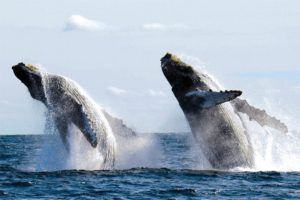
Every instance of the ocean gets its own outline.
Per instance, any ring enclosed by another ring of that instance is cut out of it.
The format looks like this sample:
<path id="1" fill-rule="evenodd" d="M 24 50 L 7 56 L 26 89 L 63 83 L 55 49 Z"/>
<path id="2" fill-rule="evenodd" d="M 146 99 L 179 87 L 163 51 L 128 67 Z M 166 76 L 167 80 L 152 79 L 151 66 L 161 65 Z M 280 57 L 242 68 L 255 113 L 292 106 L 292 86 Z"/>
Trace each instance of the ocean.
<path id="1" fill-rule="evenodd" d="M 190 134 L 186 133 L 179 134 L 170 133 L 166 134 L 153 134 L 145 141 L 150 141 L 150 146 L 141 141 L 137 151 L 131 150 L 138 148 L 121 148 L 122 153 L 117 156 L 116 168 L 111 170 L 99 170 L 82 167 L 78 163 L 90 162 L 90 158 L 81 158 L 75 165 L 63 165 L 71 160 L 55 154 L 63 154 L 61 150 L 44 146 L 57 141 L 56 135 L 24 135 L 0 136 L 0 199 L 139 199 L 258 199 L 300 199 L 300 171 L 278 170 L 267 171 L 234 169 L 227 171 L 217 171 L 205 168 L 205 163 L 198 155 L 197 150 L 192 143 Z M 144 147 L 148 151 L 143 151 Z"/>

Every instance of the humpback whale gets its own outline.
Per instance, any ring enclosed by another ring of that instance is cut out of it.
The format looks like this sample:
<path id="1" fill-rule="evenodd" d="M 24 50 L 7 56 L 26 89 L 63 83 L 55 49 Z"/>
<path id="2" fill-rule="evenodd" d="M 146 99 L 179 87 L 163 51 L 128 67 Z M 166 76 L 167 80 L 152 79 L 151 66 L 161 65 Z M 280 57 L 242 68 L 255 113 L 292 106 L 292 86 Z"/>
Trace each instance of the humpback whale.
<path id="1" fill-rule="evenodd" d="M 264 111 L 250 106 L 246 100 L 242 100 L 238 98 L 242 93 L 238 90 L 220 91 L 220 88 L 214 80 L 207 74 L 200 71 L 196 71 L 193 67 L 183 62 L 174 55 L 167 53 L 161 60 L 162 71 L 172 88 L 173 93 L 185 115 L 195 139 L 200 145 L 200 147 L 212 167 L 216 169 L 227 169 L 237 167 L 251 167 L 254 165 L 252 145 L 247 131 L 239 114 L 244 113 L 248 115 L 251 120 L 255 120 L 261 125 L 267 125 L 287 133 L 287 126 L 275 118 L 270 116 Z"/>
<path id="2" fill-rule="evenodd" d="M 91 99 L 87 97 L 79 86 L 71 80 L 65 77 L 44 72 L 32 65 L 25 65 L 24 63 L 20 63 L 12 67 L 12 68 L 15 75 L 22 83 L 26 85 L 32 98 L 42 102 L 46 107 L 52 120 L 53 120 L 56 127 L 63 142 L 68 149 L 67 135 L 68 131 L 68 127 L 72 124 L 76 126 L 82 133 L 91 146 L 100 150 L 104 158 L 103 164 L 105 169 L 113 166 L 115 157 L 116 145 L 114 133 L 126 136 L 131 136 L 136 135 L 134 131 L 124 125 L 122 120 L 113 117 L 104 110 L 99 111 Z"/>

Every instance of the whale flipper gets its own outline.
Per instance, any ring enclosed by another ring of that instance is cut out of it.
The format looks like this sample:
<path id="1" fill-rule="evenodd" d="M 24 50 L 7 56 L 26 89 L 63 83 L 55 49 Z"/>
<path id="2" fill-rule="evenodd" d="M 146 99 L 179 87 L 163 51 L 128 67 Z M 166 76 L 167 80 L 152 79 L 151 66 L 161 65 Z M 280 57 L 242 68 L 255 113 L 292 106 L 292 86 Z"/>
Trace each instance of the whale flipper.
<path id="1" fill-rule="evenodd" d="M 210 91 L 204 90 L 194 90 L 185 94 L 185 98 L 194 104 L 199 106 L 202 108 L 209 108 L 220 104 L 234 99 L 242 94 L 242 92 L 238 90 L 223 91 L 217 92 L 209 90 Z"/>
<path id="2" fill-rule="evenodd" d="M 78 127 L 88 141 L 91 145 L 91 146 L 95 148 L 97 146 L 98 142 L 97 134 L 94 130 L 93 125 L 93 123 L 87 114 L 84 110 L 83 106 L 79 104 L 75 104 L 74 109 L 76 110 L 74 110 L 76 114 L 72 115 L 71 120 L 72 120 L 71 122 Z"/>
<path id="3" fill-rule="evenodd" d="M 265 125 L 278 130 L 284 133 L 287 133 L 288 131 L 288 127 L 282 122 L 276 118 L 271 116 L 264 110 L 259 109 L 252 106 L 245 100 L 239 99 L 241 98 L 237 98 L 232 101 L 232 105 L 233 105 L 236 111 L 247 114 L 248 115 L 250 120 L 254 120 L 260 124 L 261 126 L 265 126 Z"/>

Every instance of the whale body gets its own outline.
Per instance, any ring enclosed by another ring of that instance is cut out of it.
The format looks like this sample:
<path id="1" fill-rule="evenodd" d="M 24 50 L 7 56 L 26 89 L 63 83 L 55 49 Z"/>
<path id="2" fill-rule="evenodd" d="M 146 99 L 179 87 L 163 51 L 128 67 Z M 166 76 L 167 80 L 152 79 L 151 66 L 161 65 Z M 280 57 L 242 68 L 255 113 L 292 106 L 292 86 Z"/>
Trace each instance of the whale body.
<path id="1" fill-rule="evenodd" d="M 170 84 L 173 92 L 180 106 L 183 111 L 188 122 L 194 137 L 199 144 L 205 156 L 213 168 L 220 169 L 227 169 L 237 167 L 252 167 L 254 163 L 252 146 L 246 129 L 238 113 L 246 113 L 250 118 L 255 120 L 262 125 L 267 125 L 285 132 L 287 131 L 287 127 L 281 122 L 275 118 L 268 115 L 265 111 L 257 109 L 250 105 L 244 100 L 236 98 L 242 94 L 240 90 L 221 91 L 217 84 L 209 75 L 197 71 L 192 67 L 183 62 L 174 55 L 167 53 L 161 60 L 161 65 L 163 73 Z"/>
<path id="2" fill-rule="evenodd" d="M 104 158 L 103 164 L 105 169 L 114 166 L 116 146 L 114 131 L 119 133 L 120 135 L 125 134 L 131 136 L 135 135 L 135 132 L 125 126 L 122 121 L 113 117 L 105 111 L 98 108 L 93 102 L 75 82 L 65 77 L 43 72 L 38 68 L 32 65 L 27 65 L 20 63 L 12 67 L 12 68 L 17 78 L 26 85 L 32 97 L 37 100 L 42 102 L 46 106 L 47 110 L 57 129 L 63 142 L 68 150 L 68 144 L 67 139 L 68 129 L 71 124 L 75 125 L 82 133 L 91 146 L 100 150 Z M 109 126 L 111 122 L 113 126 Z"/>

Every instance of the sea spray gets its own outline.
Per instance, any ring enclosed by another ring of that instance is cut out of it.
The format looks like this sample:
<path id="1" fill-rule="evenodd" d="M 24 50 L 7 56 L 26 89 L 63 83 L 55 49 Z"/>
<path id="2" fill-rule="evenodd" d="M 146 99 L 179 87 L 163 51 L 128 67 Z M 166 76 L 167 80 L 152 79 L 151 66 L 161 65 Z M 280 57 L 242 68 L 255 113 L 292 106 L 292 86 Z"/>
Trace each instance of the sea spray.
<path id="1" fill-rule="evenodd" d="M 96 149 L 91 147 L 76 126 L 72 125 L 70 128 L 70 133 L 68 139 L 70 146 L 69 152 L 67 151 L 58 134 L 55 134 L 47 135 L 43 142 L 42 148 L 38 152 L 35 170 L 38 171 L 51 171 L 75 169 L 90 170 L 99 170 L 103 169 L 101 164 L 103 161 L 103 155 Z M 127 138 L 123 137 L 117 137 L 116 139 L 118 146 L 116 153 L 115 169 L 127 169 L 143 167 L 154 168 L 168 167 L 165 164 L 165 155 L 162 150 L 160 142 L 155 134 L 144 134 L 139 136 Z"/>
<path id="2" fill-rule="evenodd" d="M 107 169 L 102 165 L 104 162 L 104 158 L 101 152 L 97 148 L 93 148 L 84 137 L 82 133 L 80 131 L 75 125 L 71 124 L 68 130 L 69 132 L 68 136 L 69 150 L 69 155 L 66 161 L 66 169 L 77 169 L 92 170 Z"/>
<path id="3" fill-rule="evenodd" d="M 208 78 L 209 84 L 212 90 L 224 90 L 224 88 L 220 82 L 212 75 L 202 66 L 204 66 L 204 62 L 203 62 L 199 59 L 197 57 L 191 56 L 184 54 L 179 54 L 178 56 L 183 62 L 188 63 L 199 72 L 202 74 L 205 74 Z"/>
<path id="4" fill-rule="evenodd" d="M 275 129 L 270 128 L 266 126 L 264 127 L 260 126 L 257 122 L 249 120 L 248 116 L 241 114 L 244 122 L 246 122 L 247 126 L 247 130 L 250 134 L 251 142 L 253 146 L 254 151 L 255 165 L 251 170 L 258 171 L 300 171 L 300 146 L 299 148 L 300 141 L 300 137 L 299 133 L 291 131 L 287 133 L 283 133 Z"/>
<path id="5" fill-rule="evenodd" d="M 192 134 L 188 134 L 187 139 L 187 146 L 188 144 L 190 148 L 188 149 L 187 156 L 192 162 L 189 163 L 191 164 L 186 167 L 188 168 L 205 170 L 213 168 L 212 167 L 202 151 L 200 146 L 199 145 L 195 140 Z"/>
<path id="6" fill-rule="evenodd" d="M 164 155 L 162 152 L 161 146 L 158 139 L 155 134 L 144 134 L 136 137 L 132 137 L 128 138 L 124 137 L 116 137 L 118 145 L 118 149 L 116 159 L 116 169 L 127 169 L 141 167 L 150 167 L 148 168 L 164 167 L 162 159 L 164 159 Z"/>

